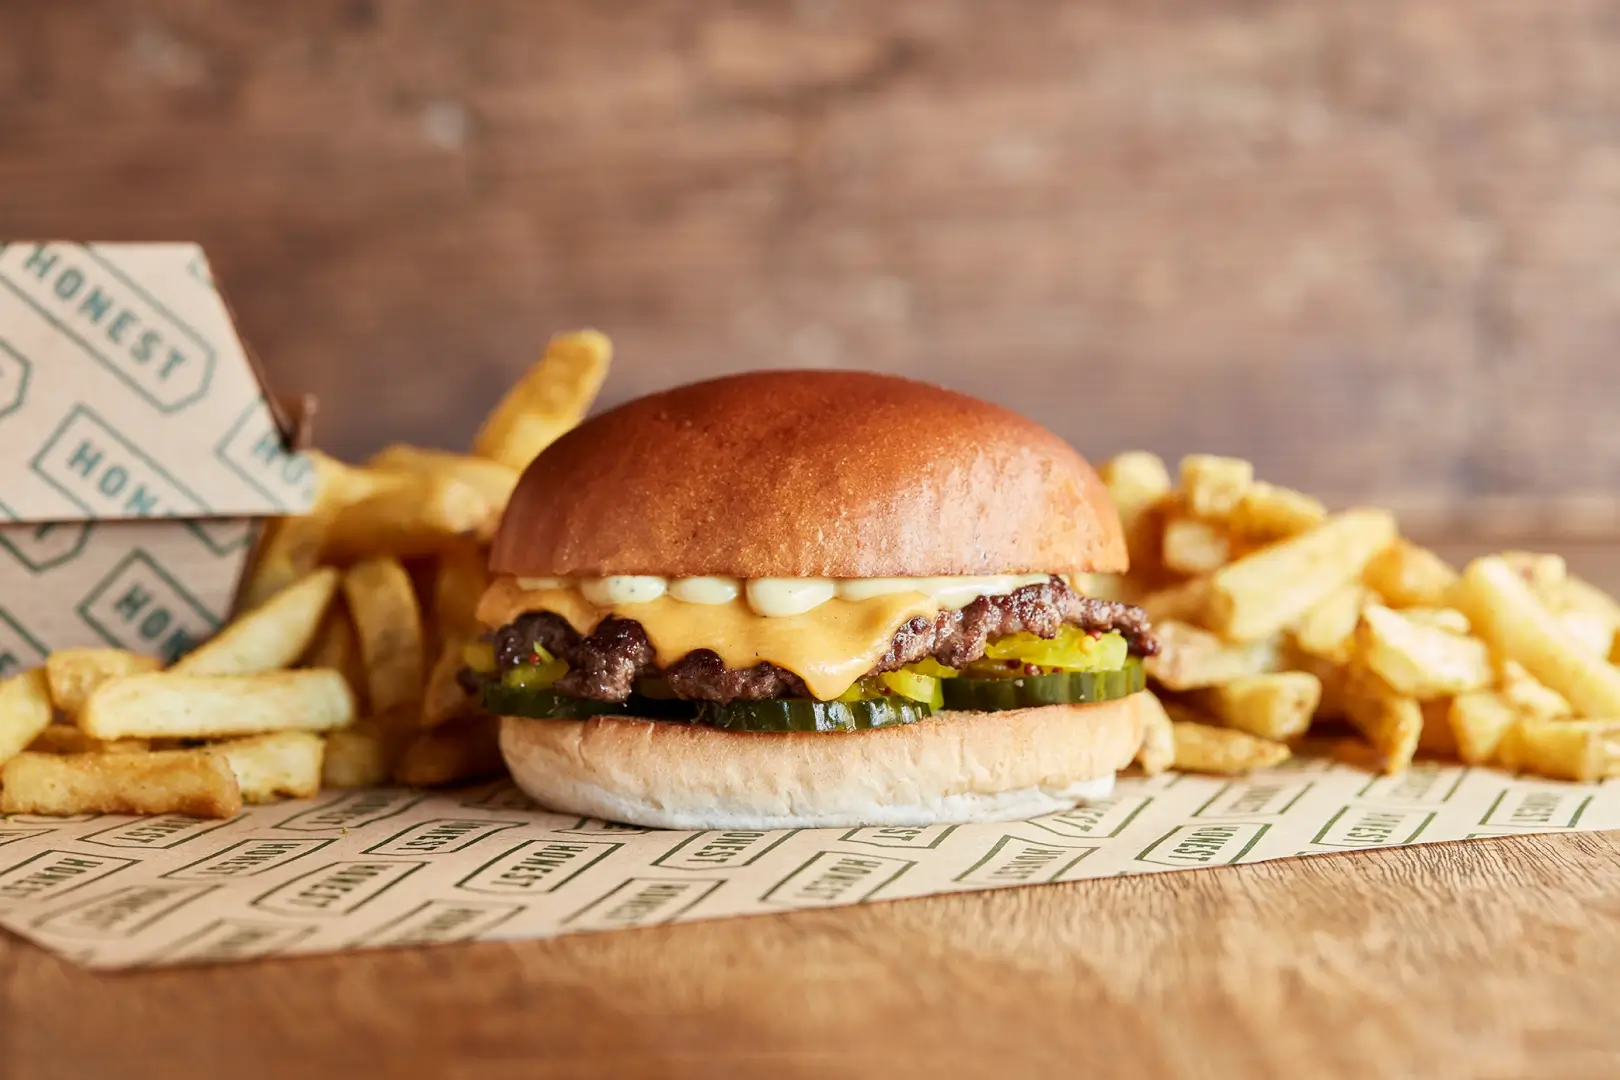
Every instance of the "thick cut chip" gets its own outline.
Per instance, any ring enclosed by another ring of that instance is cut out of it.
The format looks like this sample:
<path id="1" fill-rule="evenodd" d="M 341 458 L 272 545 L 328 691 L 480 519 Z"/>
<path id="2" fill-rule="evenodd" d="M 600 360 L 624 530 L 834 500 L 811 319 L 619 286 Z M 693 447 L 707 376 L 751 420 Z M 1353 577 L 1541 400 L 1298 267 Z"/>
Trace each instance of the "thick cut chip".
<path id="1" fill-rule="evenodd" d="M 1174 764 L 1174 738 L 1171 718 L 1159 698 L 1150 691 L 1144 691 L 1142 698 L 1142 713 L 1144 721 L 1144 737 L 1135 759 L 1146 775 L 1154 777 Z"/>
<path id="2" fill-rule="evenodd" d="M 1576 781 L 1592 781 L 1620 776 L 1620 719 L 1549 720 L 1522 718 L 1507 731 L 1497 749 L 1497 763 L 1506 769 L 1531 772 L 1551 778 Z"/>
<path id="3" fill-rule="evenodd" d="M 1492 691 L 1477 691 L 1456 696 L 1450 703 L 1448 715 L 1457 756 L 1466 764 L 1484 764 L 1492 760 L 1501 741 L 1508 731 L 1523 715 L 1502 695 Z"/>
<path id="4" fill-rule="evenodd" d="M 425 686 L 425 662 L 422 618 L 410 577 L 398 560 L 384 557 L 364 560 L 352 566 L 343 579 L 343 592 L 358 634 L 360 652 L 366 669 L 369 707 L 376 714 L 420 702 Z"/>
<path id="5" fill-rule="evenodd" d="M 1175 572 L 1193 575 L 1203 574 L 1214 570 L 1230 561 L 1232 554 L 1231 538 L 1220 528 L 1206 521 L 1194 518 L 1173 518 L 1166 524 L 1162 540 L 1162 556 L 1164 565 Z"/>
<path id="6" fill-rule="evenodd" d="M 321 736 L 310 732 L 284 731 L 238 739 L 217 744 L 211 748 L 226 759 L 236 776 L 244 801 L 251 804 L 275 801 L 278 797 L 311 797 L 320 790 L 324 741 Z"/>
<path id="7" fill-rule="evenodd" d="M 1168 689 L 1178 691 L 1218 685 L 1246 676 L 1276 670 L 1279 665 L 1278 648 L 1275 641 L 1233 644 L 1198 628 L 1171 620 L 1156 626 L 1155 632 L 1160 644 L 1160 653 L 1145 662 L 1145 671 Z"/>
<path id="8" fill-rule="evenodd" d="M 1235 775 L 1280 764 L 1292 755 L 1285 744 L 1264 739 L 1236 730 L 1183 721 L 1173 723 L 1174 765 L 1178 770 L 1223 775 Z"/>
<path id="9" fill-rule="evenodd" d="M 198 817 L 223 818 L 235 815 L 242 807 L 242 795 L 235 775 L 226 759 L 208 749 L 108 754 L 19 754 L 0 768 L 0 814 L 72 815 L 87 813 L 138 814 L 181 814 Z"/>
<path id="10" fill-rule="evenodd" d="M 1201 454 L 1185 456 L 1180 463 L 1180 493 L 1182 504 L 1195 517 L 1224 521 L 1234 513 L 1254 479 L 1254 468 L 1251 462 L 1241 459 Z"/>
<path id="11" fill-rule="evenodd" d="M 474 452 L 521 472 L 542 450 L 581 421 L 599 392 L 611 362 L 612 348 L 609 338 L 592 329 L 553 336 L 539 362 L 524 375 L 489 415 L 474 441 Z"/>
<path id="12" fill-rule="evenodd" d="M 1248 540 L 1269 541 L 1296 535 L 1320 524 L 1327 516 L 1326 508 L 1318 499 L 1300 492 L 1256 480 L 1246 488 L 1226 521 L 1227 527 L 1235 534 Z"/>
<path id="13" fill-rule="evenodd" d="M 407 746 L 395 770 L 395 781 L 412 786 L 432 787 L 498 775 L 505 769 L 499 745 L 499 720 L 489 716 L 475 716 L 454 721 L 421 733 Z"/>
<path id="14" fill-rule="evenodd" d="M 1414 756 L 1423 731 L 1424 719 L 1417 699 L 1399 693 L 1374 672 L 1358 666 L 1347 669 L 1342 686 L 1343 706 L 1351 722 L 1376 751 L 1380 766 L 1386 774 L 1403 772 Z"/>
<path id="15" fill-rule="evenodd" d="M 76 715 L 94 690 L 108 680 L 134 674 L 158 671 L 162 665 L 160 659 L 113 648 L 71 648 L 53 652 L 46 658 L 45 669 L 52 700 L 56 708 L 70 715 Z"/>
<path id="16" fill-rule="evenodd" d="M 288 667 L 309 649 L 338 586 L 339 572 L 331 568 L 320 568 L 286 588 L 224 628 L 219 633 L 173 665 L 171 671 L 178 674 L 202 675 L 245 674 Z"/>
<path id="17" fill-rule="evenodd" d="M 108 740 L 130 737 L 161 738 L 202 738 L 238 736 L 285 730 L 322 731 L 349 726 L 355 719 L 355 700 L 341 674 L 327 670 L 300 670 L 239 675 L 195 676 L 156 673 L 128 676 L 104 684 L 92 694 L 79 717 L 79 726 L 92 737 Z"/>
<path id="18" fill-rule="evenodd" d="M 1394 607 L 1443 607 L 1458 577 L 1455 570 L 1432 552 L 1402 538 L 1389 546 L 1368 563 L 1362 576 L 1365 583 Z"/>
<path id="19" fill-rule="evenodd" d="M 21 753 L 51 724 L 53 709 L 46 672 L 37 668 L 0 681 L 0 764 Z"/>
<path id="20" fill-rule="evenodd" d="M 1489 652 L 1482 641 L 1408 620 L 1404 615 L 1382 605 L 1370 605 L 1363 611 L 1357 631 L 1357 642 L 1363 662 L 1398 693 L 1426 700 L 1482 689 L 1492 683 L 1493 673 Z"/>
<path id="21" fill-rule="evenodd" d="M 1289 671 L 1240 677 L 1222 685 L 1195 692 L 1191 699 L 1196 705 L 1217 718 L 1227 726 L 1267 739 L 1285 741 L 1301 735 L 1308 729 L 1322 696 L 1322 685 L 1316 676 L 1305 672 Z"/>

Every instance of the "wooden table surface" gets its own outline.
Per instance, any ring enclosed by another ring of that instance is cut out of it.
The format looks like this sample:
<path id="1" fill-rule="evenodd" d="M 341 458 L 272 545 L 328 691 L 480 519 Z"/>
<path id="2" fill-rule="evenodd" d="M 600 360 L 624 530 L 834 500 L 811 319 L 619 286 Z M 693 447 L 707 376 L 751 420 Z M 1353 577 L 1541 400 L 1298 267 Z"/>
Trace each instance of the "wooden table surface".
<path id="1" fill-rule="evenodd" d="M 92 975 L 15 938 L 0 938 L 0 1077 L 251 1075 L 704 1076 L 1112 1075 L 1161 1077 L 1606 1076 L 1620 1075 L 1620 833 L 1511 838 L 1087 882 L 533 942 L 436 947 L 191 970 Z M 1609 585 L 1620 579 L 1620 554 L 1606 549 L 1578 553 L 1572 564 Z"/>

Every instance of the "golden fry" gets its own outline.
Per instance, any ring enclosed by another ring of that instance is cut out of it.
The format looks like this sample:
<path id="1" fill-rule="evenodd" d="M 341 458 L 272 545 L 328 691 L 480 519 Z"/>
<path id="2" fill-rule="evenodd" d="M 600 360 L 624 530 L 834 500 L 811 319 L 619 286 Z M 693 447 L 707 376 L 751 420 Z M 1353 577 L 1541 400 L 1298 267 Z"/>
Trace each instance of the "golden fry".
<path id="1" fill-rule="evenodd" d="M 1217 526 L 1196 518 L 1173 518 L 1166 523 L 1161 543 L 1163 564 L 1174 572 L 1192 575 L 1204 574 L 1217 569 L 1231 560 L 1233 552 L 1230 537 Z"/>
<path id="2" fill-rule="evenodd" d="M 46 658 L 45 669 L 52 701 L 56 708 L 70 715 L 77 715 L 90 695 L 103 682 L 128 675 L 157 671 L 163 666 L 158 658 L 111 648 L 71 648 L 53 652 Z"/>
<path id="3" fill-rule="evenodd" d="M 1290 625 L 1343 584 L 1356 578 L 1370 559 L 1395 539 L 1395 522 L 1386 511 L 1362 509 L 1334 515 L 1314 529 L 1263 548 L 1219 569 L 1211 577 L 1210 626 L 1233 640 L 1252 641 L 1270 637 Z"/>
<path id="4" fill-rule="evenodd" d="M 378 493 L 347 506 L 332 519 L 326 534 L 322 558 L 339 564 L 378 555 L 408 558 L 436 555 L 464 538 L 490 534 L 502 508 L 493 506 L 477 489 L 451 477 L 384 471 Z"/>
<path id="5" fill-rule="evenodd" d="M 1418 623 L 1389 608 L 1374 604 L 1364 609 L 1357 631 L 1357 643 L 1363 662 L 1397 692 L 1424 701 L 1488 687 L 1494 675 L 1487 647 L 1479 640 Z"/>
<path id="6" fill-rule="evenodd" d="M 294 663 L 310 646 L 339 584 L 339 572 L 329 567 L 316 570 L 243 615 L 174 664 L 170 669 L 174 674 L 205 675 L 244 674 L 285 668 Z"/>
<path id="7" fill-rule="evenodd" d="M 1236 775 L 1280 764 L 1292 755 L 1286 744 L 1256 737 L 1240 731 L 1183 721 L 1173 723 L 1174 765 L 1177 770 L 1225 775 Z"/>
<path id="8" fill-rule="evenodd" d="M 39 732 L 26 749 L 31 752 L 63 754 L 144 752 L 153 748 L 149 740 L 136 738 L 105 741 L 93 738 L 71 723 L 51 723 Z"/>
<path id="9" fill-rule="evenodd" d="M 1547 720 L 1531 718 L 1522 718 L 1507 731 L 1497 749 L 1497 763 L 1509 770 L 1530 772 L 1556 779 L 1579 781 L 1593 781 L 1620 776 L 1620 719 Z"/>
<path id="10" fill-rule="evenodd" d="M 477 606 L 489 583 L 488 550 L 478 545 L 463 543 L 447 549 L 439 558 L 436 565 L 432 591 L 432 617 L 442 640 L 473 635 L 478 626 L 475 615 Z"/>
<path id="11" fill-rule="evenodd" d="M 1162 510 L 1170 498 L 1173 488 L 1164 461 L 1152 453 L 1136 451 L 1118 455 L 1103 464 L 1099 473 L 1119 514 L 1129 553 L 1133 577 L 1139 580 L 1159 566 L 1159 537 L 1162 524 Z"/>
<path id="12" fill-rule="evenodd" d="M 1589 611 L 1567 610 L 1558 613 L 1557 617 L 1570 637 L 1595 656 L 1608 661 L 1614 642 L 1616 627 L 1603 616 Z"/>
<path id="13" fill-rule="evenodd" d="M 1154 625 L 1168 621 L 1188 623 L 1195 625 L 1201 624 L 1211 596 L 1208 578 L 1198 577 L 1156 590 L 1140 598 L 1139 603 Z"/>
<path id="14" fill-rule="evenodd" d="M 488 716 L 477 716 L 458 720 L 419 734 L 406 748 L 395 770 L 396 782 L 413 786 L 430 787 L 499 775 L 505 768 L 499 745 L 499 720 Z"/>
<path id="15" fill-rule="evenodd" d="M 1348 662 L 1355 650 L 1355 632 L 1364 608 L 1379 601 L 1379 596 L 1353 580 L 1336 587 L 1301 617 L 1294 630 L 1294 640 L 1299 649 L 1310 655 L 1341 664 Z"/>
<path id="16" fill-rule="evenodd" d="M 1501 741 L 1508 731 L 1523 715 L 1502 695 L 1492 691 L 1477 691 L 1456 696 L 1449 704 L 1448 717 L 1457 756 L 1466 764 L 1483 764 L 1492 760 Z"/>
<path id="17" fill-rule="evenodd" d="M 316 569 L 326 540 L 326 532 L 337 513 L 346 506 L 375 494 L 379 485 L 385 482 L 385 474 L 346 465 L 318 451 L 305 451 L 315 467 L 317 483 L 315 504 L 307 515 L 278 518 L 267 523 L 254 556 L 242 602 L 243 610 L 250 610 Z"/>
<path id="18" fill-rule="evenodd" d="M 342 674 L 355 695 L 358 709 L 362 712 L 368 710 L 367 691 L 367 674 L 360 652 L 356 632 L 345 601 L 339 596 L 328 610 L 308 651 L 303 658 L 301 666 L 334 670 Z"/>
<path id="19" fill-rule="evenodd" d="M 1248 540 L 1273 541 L 1302 533 L 1322 523 L 1327 517 L 1326 507 L 1318 500 L 1300 492 L 1256 480 L 1246 488 L 1226 520 L 1226 524 L 1233 534 Z"/>
<path id="20" fill-rule="evenodd" d="M 383 557 L 364 560 L 351 567 L 344 577 L 342 586 L 348 609 L 356 627 L 360 651 L 367 674 L 367 699 L 373 713 L 383 713 L 402 706 L 413 706 L 421 701 L 425 683 L 425 663 L 422 618 L 409 575 L 397 559 Z"/>
<path id="21" fill-rule="evenodd" d="M 251 804 L 271 802 L 280 797 L 309 797 L 317 793 L 321 783 L 324 740 L 320 735 L 299 731 L 283 731 L 222 742 L 209 748 L 227 761 L 236 777 L 244 801 Z"/>
<path id="22" fill-rule="evenodd" d="M 1141 698 L 1144 723 L 1144 737 L 1135 759 L 1146 775 L 1153 776 L 1163 772 L 1173 764 L 1175 755 L 1173 725 L 1170 716 L 1157 696 L 1150 691 L 1144 691 Z"/>
<path id="23" fill-rule="evenodd" d="M 1369 562 L 1362 573 L 1362 580 L 1394 607 L 1444 607 L 1458 576 L 1455 570 L 1432 552 L 1401 538 L 1385 549 Z"/>
<path id="24" fill-rule="evenodd" d="M 1563 696 L 1539 682 L 1517 661 L 1498 658 L 1496 665 L 1497 680 L 1496 688 L 1505 701 L 1522 715 L 1545 719 L 1571 718 L 1575 711 Z"/>
<path id="25" fill-rule="evenodd" d="M 0 814 L 71 815 L 85 813 L 150 814 L 175 813 L 198 817 L 227 818 L 241 810 L 242 798 L 238 783 L 227 760 L 208 749 L 157 752 L 105 754 L 57 754 L 21 753 L 0 767 Z"/>
<path id="26" fill-rule="evenodd" d="M 1308 729 L 1322 696 L 1322 683 L 1313 675 L 1305 672 L 1289 671 L 1240 677 L 1225 684 L 1194 692 L 1191 699 L 1195 705 L 1216 717 L 1227 726 L 1266 739 L 1285 741 L 1301 735 Z"/>
<path id="27" fill-rule="evenodd" d="M 37 668 L 0 680 L 0 764 L 22 752 L 51 724 L 53 711 L 46 671 Z"/>
<path id="28" fill-rule="evenodd" d="M 1235 679 L 1274 670 L 1278 667 L 1278 650 L 1275 642 L 1256 642 L 1245 644 L 1231 644 L 1208 632 L 1174 620 L 1157 625 L 1155 629 L 1161 648 L 1159 655 L 1149 658 L 1145 664 L 1146 672 L 1167 688 L 1175 691 L 1188 690 L 1228 683 Z"/>
<path id="29" fill-rule="evenodd" d="M 1253 463 L 1241 459 L 1201 454 L 1184 456 L 1179 465 L 1181 504 L 1196 517 L 1223 521 L 1234 513 L 1254 479 Z"/>
<path id="30" fill-rule="evenodd" d="M 553 336 L 539 362 L 526 373 L 489 415 L 474 441 L 474 452 L 521 472 L 545 447 L 572 428 L 584 417 L 600 390 L 611 362 L 612 346 L 608 337 L 591 329 Z"/>
<path id="31" fill-rule="evenodd" d="M 476 489 L 492 509 L 495 519 L 485 527 L 491 532 L 517 483 L 520 474 L 519 470 L 488 458 L 397 444 L 386 448 L 367 462 L 370 467 L 386 470 L 421 473 L 454 480 Z"/>
<path id="32" fill-rule="evenodd" d="M 449 721 L 473 717 L 481 713 L 479 702 L 459 681 L 458 675 L 467 665 L 462 655 L 469 638 L 448 638 L 445 643 L 429 677 L 421 711 L 421 723 L 423 727 L 436 727 Z"/>
<path id="33" fill-rule="evenodd" d="M 1420 703 L 1423 724 L 1418 743 L 1418 749 L 1425 753 L 1448 757 L 1457 757 L 1458 747 L 1454 728 L 1451 719 L 1455 698 L 1437 698 Z"/>
<path id="34" fill-rule="evenodd" d="M 79 717 L 79 726 L 90 736 L 107 741 L 127 737 L 203 738 L 248 735 L 284 730 L 323 731 L 349 726 L 355 719 L 355 700 L 340 674 L 326 670 L 300 670 L 237 675 L 195 676 L 155 673 L 135 675 L 105 683 L 92 694 Z"/>
<path id="35" fill-rule="evenodd" d="M 1347 669 L 1342 687 L 1343 706 L 1350 721 L 1377 752 L 1382 772 L 1393 774 L 1403 771 L 1411 762 L 1422 734 L 1424 719 L 1420 706 L 1416 699 L 1398 693 L 1376 673 L 1359 667 Z"/>

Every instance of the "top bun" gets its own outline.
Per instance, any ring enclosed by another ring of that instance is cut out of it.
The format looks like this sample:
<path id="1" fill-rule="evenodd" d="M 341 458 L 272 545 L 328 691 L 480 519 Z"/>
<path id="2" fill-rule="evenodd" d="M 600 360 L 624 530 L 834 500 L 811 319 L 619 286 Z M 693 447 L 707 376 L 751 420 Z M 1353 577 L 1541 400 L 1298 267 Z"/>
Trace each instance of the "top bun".
<path id="1" fill-rule="evenodd" d="M 593 576 L 622 575 L 851 578 L 1123 571 L 1128 563 L 1120 522 L 1106 489 L 1088 463 L 1062 439 L 1017 414 L 961 394 L 913 381 L 871 373 L 772 370 L 700 382 L 630 401 L 580 425 L 547 448 L 525 471 L 508 506 L 491 554 L 493 572 L 523 576 Z"/>

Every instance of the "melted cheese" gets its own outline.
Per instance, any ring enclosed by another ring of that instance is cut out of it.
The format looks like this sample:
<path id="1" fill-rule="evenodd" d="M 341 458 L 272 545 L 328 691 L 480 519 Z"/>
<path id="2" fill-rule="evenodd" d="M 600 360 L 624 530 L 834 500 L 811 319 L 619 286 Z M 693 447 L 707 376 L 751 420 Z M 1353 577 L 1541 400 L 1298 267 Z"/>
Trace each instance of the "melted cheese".
<path id="1" fill-rule="evenodd" d="M 858 601 L 831 599 L 801 614 L 769 617 L 758 615 L 740 598 L 724 604 L 687 604 L 664 595 L 649 602 L 596 605 L 575 588 L 527 590 L 514 578 L 502 578 L 493 584 L 479 605 L 478 618 L 486 626 L 500 626 L 527 612 L 546 611 L 560 616 L 584 636 L 611 614 L 640 622 L 655 651 L 659 667 L 668 667 L 692 651 L 706 648 L 718 654 L 727 668 L 748 668 L 764 660 L 799 675 L 815 698 L 836 698 L 876 664 L 888 649 L 898 628 L 916 616 L 934 617 L 941 608 L 936 600 L 920 593 L 892 593 Z"/>

